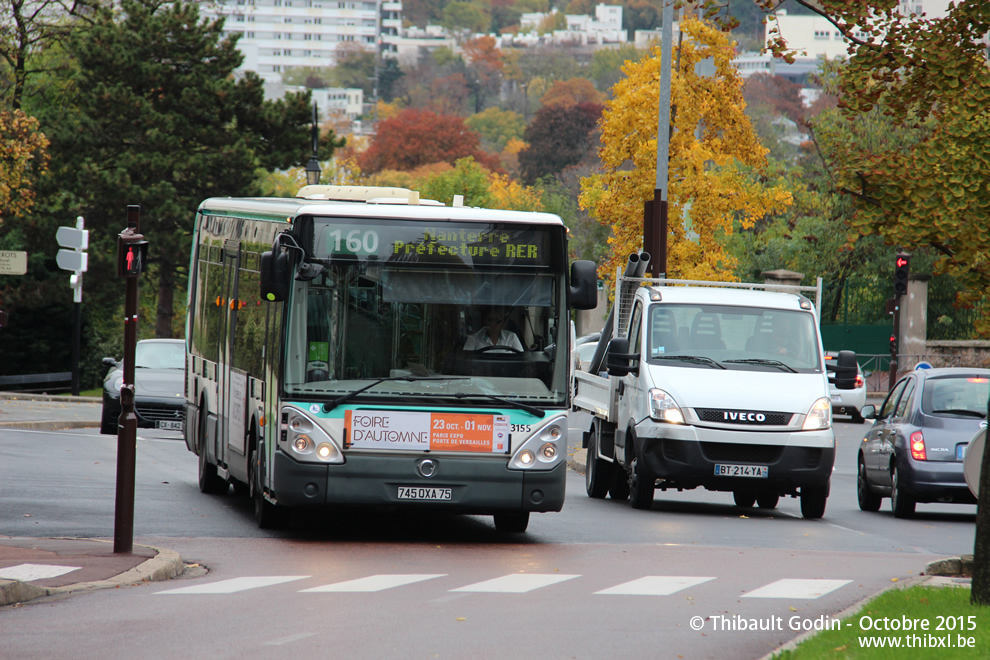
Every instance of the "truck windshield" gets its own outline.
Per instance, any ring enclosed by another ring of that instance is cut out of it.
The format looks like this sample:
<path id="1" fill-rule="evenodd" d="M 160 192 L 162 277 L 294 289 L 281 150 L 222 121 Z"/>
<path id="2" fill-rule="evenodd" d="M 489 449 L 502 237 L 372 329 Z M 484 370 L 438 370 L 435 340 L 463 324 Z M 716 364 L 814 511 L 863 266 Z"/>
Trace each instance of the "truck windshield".
<path id="1" fill-rule="evenodd" d="M 566 402 L 568 367 L 567 342 L 567 321 L 560 316 L 566 303 L 563 259 L 562 228 L 443 224 L 443 230 L 407 223 L 385 222 L 352 226 L 316 220 L 311 240 L 305 242 L 312 260 L 325 268 L 312 281 L 294 281 L 286 316 L 288 342 L 283 363 L 285 393 L 310 399 L 338 399 L 382 379 L 381 383 L 356 395 L 354 399 L 384 401 L 398 396 L 415 405 L 415 399 L 443 399 L 446 405 L 473 405 L 492 396 L 544 407 Z"/>
<path id="2" fill-rule="evenodd" d="M 648 358 L 673 366 L 693 366 L 691 361 L 670 360 L 677 355 L 710 358 L 731 369 L 776 370 L 803 372 L 818 372 L 822 369 L 815 317 L 812 312 L 728 306 L 660 303 L 650 306 L 649 331 L 647 342 Z"/>

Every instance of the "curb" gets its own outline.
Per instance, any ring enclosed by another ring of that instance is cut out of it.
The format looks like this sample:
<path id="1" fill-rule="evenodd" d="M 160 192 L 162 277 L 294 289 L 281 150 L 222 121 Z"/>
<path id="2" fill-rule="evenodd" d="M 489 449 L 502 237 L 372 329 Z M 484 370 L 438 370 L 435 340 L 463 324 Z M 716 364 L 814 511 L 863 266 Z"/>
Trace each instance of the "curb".
<path id="1" fill-rule="evenodd" d="M 71 593 L 138 585 L 143 582 L 164 581 L 175 577 L 183 572 L 184 565 L 179 554 L 174 551 L 147 546 L 142 546 L 156 551 L 156 556 L 121 574 L 101 581 L 86 582 L 58 587 L 41 587 L 25 582 L 13 580 L 0 580 L 0 607 L 13 604 L 26 602 L 48 596 L 66 595 Z"/>
<path id="2" fill-rule="evenodd" d="M 0 429 L 26 429 L 50 431 L 83 428 L 94 428 L 99 426 L 99 422 L 87 421 L 71 421 L 49 420 L 35 421 L 0 422 Z"/>

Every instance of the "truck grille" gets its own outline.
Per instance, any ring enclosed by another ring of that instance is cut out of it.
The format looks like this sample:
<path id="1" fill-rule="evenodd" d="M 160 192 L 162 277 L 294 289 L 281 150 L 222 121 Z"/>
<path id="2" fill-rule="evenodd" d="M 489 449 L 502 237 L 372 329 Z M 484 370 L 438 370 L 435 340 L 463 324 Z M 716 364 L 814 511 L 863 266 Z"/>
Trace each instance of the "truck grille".
<path id="1" fill-rule="evenodd" d="M 696 408 L 696 413 L 701 421 L 714 423 L 753 426 L 784 426 L 788 424 L 792 416 L 790 413 L 761 411 L 711 409 Z"/>
<path id="2" fill-rule="evenodd" d="M 700 442 L 701 448 L 704 457 L 709 461 L 716 461 L 773 464 L 778 461 L 783 450 L 782 446 L 728 443 Z"/>

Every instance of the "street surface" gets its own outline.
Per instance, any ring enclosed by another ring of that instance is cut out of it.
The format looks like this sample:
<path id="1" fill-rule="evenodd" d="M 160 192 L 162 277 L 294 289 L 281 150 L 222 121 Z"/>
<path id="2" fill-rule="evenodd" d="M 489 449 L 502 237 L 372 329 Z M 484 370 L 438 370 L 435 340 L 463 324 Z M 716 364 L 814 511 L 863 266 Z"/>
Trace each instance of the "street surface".
<path id="1" fill-rule="evenodd" d="M 920 505 L 915 520 L 894 520 L 886 500 L 880 513 L 859 512 L 855 492 L 855 450 L 867 426 L 836 422 L 839 450 L 825 519 L 804 521 L 797 499 L 783 499 L 775 511 L 737 509 L 728 493 L 659 491 L 652 511 L 635 511 L 625 502 L 588 499 L 581 474 L 569 472 L 567 500 L 561 514 L 534 514 L 527 535 L 498 535 L 488 517 L 407 515 L 392 513 L 312 513 L 295 517 L 288 531 L 257 530 L 247 498 L 199 494 L 195 460 L 177 433 L 139 430 L 134 542 L 176 550 L 191 567 L 183 578 L 0 609 L 3 657 L 146 658 L 260 657 L 282 652 L 298 657 L 419 658 L 602 658 L 621 654 L 657 658 L 757 658 L 891 584 L 917 576 L 932 559 L 973 552 L 975 506 Z M 113 537 L 116 438 L 88 429 L 55 432 L 0 430 L 0 535 Z M 741 631 L 739 621 L 755 619 L 770 629 Z"/>

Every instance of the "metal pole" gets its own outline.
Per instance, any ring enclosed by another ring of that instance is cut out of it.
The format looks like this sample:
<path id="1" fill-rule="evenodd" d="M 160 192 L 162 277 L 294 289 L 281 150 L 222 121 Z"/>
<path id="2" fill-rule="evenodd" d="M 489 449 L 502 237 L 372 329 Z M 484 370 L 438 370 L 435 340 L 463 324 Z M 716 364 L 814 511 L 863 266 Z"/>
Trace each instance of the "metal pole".
<path id="1" fill-rule="evenodd" d="M 120 393 L 121 405 L 121 414 L 118 420 L 118 436 L 114 544 L 114 553 L 131 553 L 133 548 L 133 532 L 137 419 L 134 408 L 135 353 L 137 337 L 138 305 L 138 277 L 129 275 L 125 279 L 124 357 L 123 382 Z M 128 225 L 122 234 L 139 234 L 140 206 L 128 206 Z"/>
<path id="2" fill-rule="evenodd" d="M 900 296 L 895 297 L 895 303 L 893 315 L 893 327 L 892 336 L 894 339 L 890 348 L 890 361 L 888 383 L 888 392 L 892 391 L 897 380 L 898 360 L 899 330 L 900 304 Z"/>
<path id="3" fill-rule="evenodd" d="M 79 364 L 80 356 L 81 332 L 81 302 L 77 300 L 74 304 L 74 321 L 72 345 L 72 361 L 71 394 L 74 396 L 80 396 L 80 368 Z"/>
<path id="4" fill-rule="evenodd" d="M 644 229 L 644 249 L 656 257 L 649 263 L 649 270 L 654 277 L 666 276 L 667 266 L 668 201 L 671 91 L 673 0 L 667 0 L 662 8 L 661 45 L 661 71 L 658 110 L 657 154 L 655 187 L 653 200 L 646 202 L 644 210 L 644 222 L 652 226 Z"/>

